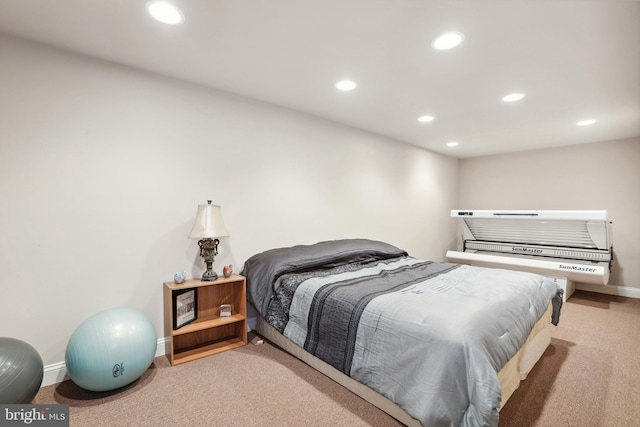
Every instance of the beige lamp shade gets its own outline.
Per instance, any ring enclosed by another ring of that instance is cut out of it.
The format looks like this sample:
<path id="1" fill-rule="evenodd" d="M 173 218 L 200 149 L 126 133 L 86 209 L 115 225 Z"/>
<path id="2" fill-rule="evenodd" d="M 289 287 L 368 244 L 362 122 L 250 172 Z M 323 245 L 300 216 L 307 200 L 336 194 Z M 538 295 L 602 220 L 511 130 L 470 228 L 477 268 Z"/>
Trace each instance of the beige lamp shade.
<path id="1" fill-rule="evenodd" d="M 207 205 L 198 205 L 197 214 L 193 227 L 189 235 L 189 238 L 196 238 L 198 239 L 224 237 L 229 236 L 229 234 L 224 223 L 221 211 L 221 207 L 216 205 L 212 205 L 210 200 Z"/>

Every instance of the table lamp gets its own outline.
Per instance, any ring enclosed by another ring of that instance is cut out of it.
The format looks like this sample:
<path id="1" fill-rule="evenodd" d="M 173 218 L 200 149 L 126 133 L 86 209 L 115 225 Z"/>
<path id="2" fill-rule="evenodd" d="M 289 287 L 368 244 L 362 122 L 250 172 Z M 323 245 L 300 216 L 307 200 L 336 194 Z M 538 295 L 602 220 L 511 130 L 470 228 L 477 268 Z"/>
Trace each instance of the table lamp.
<path id="1" fill-rule="evenodd" d="M 200 248 L 200 255 L 203 257 L 206 264 L 206 270 L 202 276 L 202 281 L 211 281 L 215 280 L 219 277 L 212 268 L 214 258 L 218 253 L 219 237 L 227 237 L 229 234 L 223 220 L 220 206 L 212 205 L 209 199 L 206 205 L 198 205 L 196 218 L 192 229 L 189 235 L 189 238 L 199 239 L 198 244 Z"/>

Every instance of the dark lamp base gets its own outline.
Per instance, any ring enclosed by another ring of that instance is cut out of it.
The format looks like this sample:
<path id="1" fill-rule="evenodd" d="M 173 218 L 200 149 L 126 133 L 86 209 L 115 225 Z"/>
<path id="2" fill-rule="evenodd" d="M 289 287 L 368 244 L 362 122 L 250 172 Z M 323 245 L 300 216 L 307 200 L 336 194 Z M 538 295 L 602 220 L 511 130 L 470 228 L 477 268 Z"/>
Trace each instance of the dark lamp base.
<path id="1" fill-rule="evenodd" d="M 201 279 L 203 281 L 214 281 L 218 279 L 218 276 L 216 272 L 211 270 L 208 270 L 204 272 Z"/>

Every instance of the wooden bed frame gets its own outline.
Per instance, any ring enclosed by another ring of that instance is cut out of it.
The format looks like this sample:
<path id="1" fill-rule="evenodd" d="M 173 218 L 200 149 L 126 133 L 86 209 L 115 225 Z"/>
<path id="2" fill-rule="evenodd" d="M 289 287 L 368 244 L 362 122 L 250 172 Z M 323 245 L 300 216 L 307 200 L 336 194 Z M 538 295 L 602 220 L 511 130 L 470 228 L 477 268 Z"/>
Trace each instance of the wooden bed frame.
<path id="1" fill-rule="evenodd" d="M 405 425 L 410 426 L 421 426 L 420 422 L 409 415 L 398 405 L 367 386 L 351 378 L 327 363 L 305 351 L 305 350 L 288 339 L 258 315 L 257 333 L 294 356 L 382 410 Z M 535 325 L 527 340 L 515 356 L 509 360 L 497 374 L 502 388 L 502 396 L 501 409 L 540 358 L 550 343 L 551 335 L 550 331 L 552 304 Z"/>

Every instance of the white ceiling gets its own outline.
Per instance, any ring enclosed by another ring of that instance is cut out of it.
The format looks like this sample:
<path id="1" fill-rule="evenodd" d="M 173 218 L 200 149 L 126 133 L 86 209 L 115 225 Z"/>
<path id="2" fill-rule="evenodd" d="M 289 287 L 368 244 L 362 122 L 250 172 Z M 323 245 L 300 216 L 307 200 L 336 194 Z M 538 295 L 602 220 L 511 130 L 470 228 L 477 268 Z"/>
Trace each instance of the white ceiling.
<path id="1" fill-rule="evenodd" d="M 537 148 L 611 140 L 640 136 L 640 1 L 631 0 L 171 0 L 185 13 L 185 23 L 179 26 L 163 25 L 146 15 L 145 0 L 0 0 L 0 32 L 50 44 L 58 47 L 261 100 L 345 124 L 459 158 Z M 460 31 L 466 38 L 459 48 L 438 52 L 430 47 L 431 40 L 445 31 Z M 359 86 L 352 92 L 339 92 L 333 85 L 344 77 L 355 80 Z M 524 92 L 527 97 L 509 105 L 500 99 L 511 92 Z M 574 123 L 587 117 L 599 120 L 594 126 L 579 127 Z M 436 117 L 431 123 L 421 124 L 416 119 L 425 113 Z M 461 145 L 451 149 L 444 144 L 456 140 Z"/>

